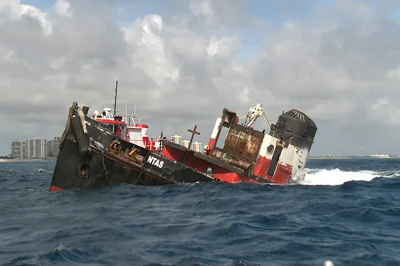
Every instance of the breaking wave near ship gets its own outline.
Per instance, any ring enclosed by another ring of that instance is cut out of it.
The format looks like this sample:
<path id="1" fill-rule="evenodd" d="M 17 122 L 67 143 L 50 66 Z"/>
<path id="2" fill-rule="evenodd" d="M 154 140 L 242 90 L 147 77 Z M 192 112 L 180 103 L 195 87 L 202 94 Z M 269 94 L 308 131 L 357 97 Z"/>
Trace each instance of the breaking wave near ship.
<path id="1" fill-rule="evenodd" d="M 305 175 L 303 180 L 299 181 L 298 184 L 307 185 L 341 185 L 346 182 L 353 181 L 370 181 L 376 178 L 390 178 L 400 176 L 400 170 L 395 172 L 391 171 L 373 171 L 369 170 L 351 171 L 344 171 L 338 168 L 334 169 L 311 169 L 305 168 Z"/>
<path id="2" fill-rule="evenodd" d="M 358 182 L 367 182 L 381 178 L 391 178 L 400 177 L 399 158 L 393 158 L 372 156 L 370 157 L 360 158 L 332 159 L 318 160 L 320 159 L 313 159 L 309 161 L 307 166 L 295 181 L 295 184 L 306 185 L 321 185 L 336 186 L 344 184 L 344 183 L 353 181 Z"/>

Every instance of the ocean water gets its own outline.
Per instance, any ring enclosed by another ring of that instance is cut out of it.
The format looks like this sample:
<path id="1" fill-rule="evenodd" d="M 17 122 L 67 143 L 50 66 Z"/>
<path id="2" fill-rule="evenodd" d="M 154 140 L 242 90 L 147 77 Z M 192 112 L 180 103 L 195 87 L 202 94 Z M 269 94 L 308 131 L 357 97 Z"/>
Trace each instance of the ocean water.
<path id="1" fill-rule="evenodd" d="M 286 186 L 270 185 L 214 183 L 149 187 L 126 185 L 119 185 L 102 189 L 47 192 L 55 162 L 0 163 L 0 265 L 323 265 L 329 259 L 336 265 L 400 265 L 400 159 L 312 159 L 308 161 L 306 178 L 301 184 Z"/>

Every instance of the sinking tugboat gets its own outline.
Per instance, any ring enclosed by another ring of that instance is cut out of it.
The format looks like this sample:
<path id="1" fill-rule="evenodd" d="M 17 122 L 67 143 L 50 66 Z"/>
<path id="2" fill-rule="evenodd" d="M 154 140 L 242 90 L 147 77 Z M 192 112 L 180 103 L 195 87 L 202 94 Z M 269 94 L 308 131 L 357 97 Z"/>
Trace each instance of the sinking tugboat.
<path id="1" fill-rule="evenodd" d="M 94 188 L 109 185 L 125 183 L 143 185 L 160 185 L 180 183 L 205 182 L 215 181 L 215 179 L 183 164 L 178 163 L 166 157 L 162 157 L 159 151 L 150 150 L 121 138 L 110 129 L 109 124 L 91 118 L 87 116 L 89 108 L 85 106 L 79 107 L 77 103 L 73 103 L 69 110 L 66 126 L 60 141 L 59 153 L 50 186 L 49 190 L 54 191 L 72 188 Z M 114 117 L 118 121 L 119 117 Z"/>
<path id="2" fill-rule="evenodd" d="M 247 182 L 287 184 L 294 180 L 301 178 L 317 129 L 316 124 L 302 112 L 293 109 L 280 115 L 277 123 L 271 126 L 269 134 L 254 129 L 253 124 L 258 117 L 265 115 L 260 104 L 250 109 L 243 124 L 239 124 L 239 119 L 236 113 L 224 108 L 221 117 L 217 119 L 208 144 L 204 153 L 194 151 L 178 144 L 164 139 L 162 148 L 158 150 L 152 150 L 124 139 L 109 128 L 105 126 L 104 121 L 88 117 L 89 106 L 80 107 L 74 102 L 70 108 L 65 130 L 61 138 L 59 154 L 51 182 L 49 190 L 53 191 L 74 188 L 93 188 L 124 183 L 142 185 L 160 185 L 186 183 L 223 181 L 228 182 Z M 195 134 L 199 134 L 195 129 L 189 131 L 193 133 L 191 143 Z M 226 137 L 221 136 L 223 129 L 227 130 Z M 120 117 L 114 117 L 118 122 Z"/>

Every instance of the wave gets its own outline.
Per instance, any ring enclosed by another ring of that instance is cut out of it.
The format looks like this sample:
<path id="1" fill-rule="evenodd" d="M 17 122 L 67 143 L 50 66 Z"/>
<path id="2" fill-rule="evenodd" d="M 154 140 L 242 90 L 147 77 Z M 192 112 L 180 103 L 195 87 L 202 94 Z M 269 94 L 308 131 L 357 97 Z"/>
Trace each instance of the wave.
<path id="1" fill-rule="evenodd" d="M 35 255 L 26 255 L 20 256 L 3 265 L 43 265 L 43 263 L 52 265 L 59 263 L 63 264 L 67 262 L 72 264 L 76 264 L 95 265 L 104 264 L 109 265 L 105 261 L 95 258 L 98 256 L 94 256 L 105 252 L 101 249 L 97 248 L 93 248 L 88 250 L 84 250 L 75 248 L 66 248 L 61 243 L 58 247 L 51 251 L 49 251 Z"/>
<path id="2" fill-rule="evenodd" d="M 337 168 L 335 169 L 309 169 L 305 168 L 305 175 L 304 179 L 299 184 L 306 185 L 332 185 L 330 186 L 341 185 L 350 181 L 370 181 L 378 177 L 390 178 L 400 176 L 400 171 L 383 171 L 385 172 L 363 170 L 361 171 L 344 171 Z"/>

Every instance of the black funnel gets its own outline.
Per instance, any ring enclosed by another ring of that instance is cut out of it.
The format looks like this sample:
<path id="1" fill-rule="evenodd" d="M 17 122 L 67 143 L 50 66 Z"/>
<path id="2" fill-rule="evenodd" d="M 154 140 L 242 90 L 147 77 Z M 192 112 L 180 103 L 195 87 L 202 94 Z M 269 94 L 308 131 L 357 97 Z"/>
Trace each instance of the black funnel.
<path id="1" fill-rule="evenodd" d="M 317 127 L 313 120 L 306 115 L 302 112 L 295 109 L 289 111 L 280 115 L 276 124 L 271 126 L 270 135 L 277 138 L 285 140 L 286 144 L 291 144 L 300 148 L 307 147 L 310 151 L 317 129 Z"/>

